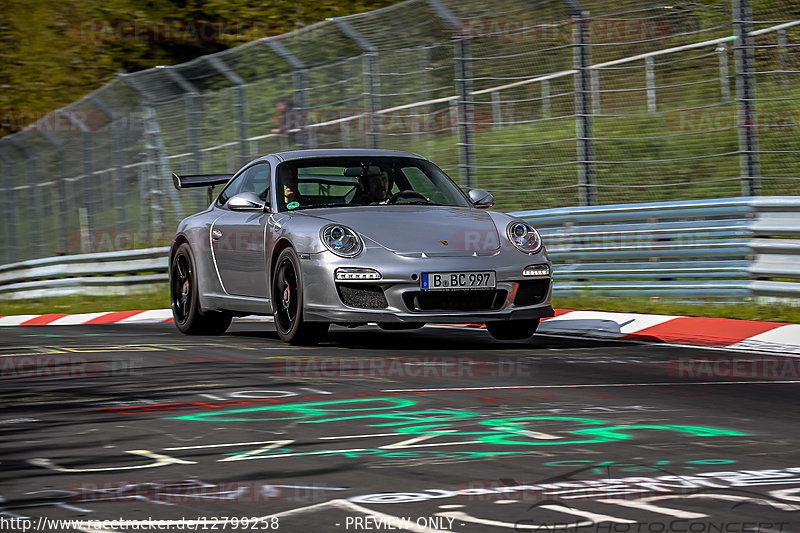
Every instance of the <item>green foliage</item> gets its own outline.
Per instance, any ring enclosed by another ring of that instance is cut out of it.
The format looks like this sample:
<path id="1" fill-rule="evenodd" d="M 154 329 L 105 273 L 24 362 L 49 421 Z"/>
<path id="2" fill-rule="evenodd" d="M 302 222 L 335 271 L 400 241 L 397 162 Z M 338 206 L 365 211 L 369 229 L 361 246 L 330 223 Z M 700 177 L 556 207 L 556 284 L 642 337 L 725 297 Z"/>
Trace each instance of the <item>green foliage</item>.
<path id="1" fill-rule="evenodd" d="M 164 288 L 157 292 L 137 295 L 106 297 L 102 296 L 84 296 L 78 295 L 46 298 L 40 299 L 6 300 L 0 301 L 0 316 L 7 316 L 25 314 L 37 314 L 60 313 L 71 314 L 96 312 L 161 309 L 170 307 L 168 283 L 164 283 Z"/>
<path id="2" fill-rule="evenodd" d="M 0 110 L 34 113 L 40 116 L 71 103 L 111 80 L 119 69 L 132 72 L 157 66 L 182 63 L 203 55 L 223 50 L 257 38 L 281 34 L 333 17 L 363 12 L 393 4 L 394 0 L 316 0 L 312 2 L 281 0 L 265 3 L 251 0 L 174 0 L 141 2 L 134 0 L 74 0 L 70 2 L 53 2 L 46 0 L 6 0 L 0 4 Z M 197 24 L 186 24 L 192 22 L 228 23 L 229 35 L 216 39 L 207 39 L 197 33 Z M 163 32 L 172 27 L 174 33 L 158 38 L 152 38 L 154 30 Z M 134 37 L 137 26 L 143 31 Z"/>

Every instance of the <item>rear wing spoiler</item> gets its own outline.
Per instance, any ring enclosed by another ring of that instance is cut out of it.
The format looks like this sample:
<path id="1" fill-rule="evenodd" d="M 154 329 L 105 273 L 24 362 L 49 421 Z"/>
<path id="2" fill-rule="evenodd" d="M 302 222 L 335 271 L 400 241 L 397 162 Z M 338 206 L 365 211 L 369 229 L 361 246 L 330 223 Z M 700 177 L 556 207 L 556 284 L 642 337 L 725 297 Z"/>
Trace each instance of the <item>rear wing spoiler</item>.
<path id="1" fill-rule="evenodd" d="M 214 185 L 225 184 L 232 178 L 232 174 L 218 174 L 196 175 L 188 175 L 180 176 L 174 173 L 172 175 L 173 183 L 176 189 L 180 190 L 188 188 L 204 187 L 208 187 L 208 202 L 211 203 L 213 189 Z"/>
<path id="2" fill-rule="evenodd" d="M 186 188 L 203 187 L 212 187 L 216 185 L 227 183 L 233 175 L 229 174 L 188 175 L 180 176 L 174 173 L 172 175 L 174 185 L 176 189 L 181 190 Z"/>

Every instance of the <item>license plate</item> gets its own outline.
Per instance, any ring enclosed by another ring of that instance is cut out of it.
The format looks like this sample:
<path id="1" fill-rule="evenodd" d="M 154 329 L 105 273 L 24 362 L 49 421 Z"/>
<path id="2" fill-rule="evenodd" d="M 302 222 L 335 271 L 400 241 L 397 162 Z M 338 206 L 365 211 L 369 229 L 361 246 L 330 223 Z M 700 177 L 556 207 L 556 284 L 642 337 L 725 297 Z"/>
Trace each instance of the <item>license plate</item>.
<path id="1" fill-rule="evenodd" d="M 421 273 L 421 288 L 424 290 L 443 290 L 466 289 L 480 289 L 495 288 L 495 271 L 484 271 L 480 272 L 455 272 Z"/>

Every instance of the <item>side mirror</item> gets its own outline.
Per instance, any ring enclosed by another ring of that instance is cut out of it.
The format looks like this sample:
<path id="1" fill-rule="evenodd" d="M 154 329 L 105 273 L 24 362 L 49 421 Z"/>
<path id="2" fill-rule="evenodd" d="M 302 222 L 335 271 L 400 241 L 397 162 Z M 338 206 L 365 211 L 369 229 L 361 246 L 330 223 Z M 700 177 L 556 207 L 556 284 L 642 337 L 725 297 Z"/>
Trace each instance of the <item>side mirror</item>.
<path id="1" fill-rule="evenodd" d="M 493 207 L 496 200 L 494 196 L 486 190 L 480 189 L 472 189 L 468 191 L 469 199 L 474 206 L 479 209 L 487 209 Z"/>
<path id="2" fill-rule="evenodd" d="M 264 210 L 266 205 L 255 192 L 242 192 L 231 197 L 226 203 L 226 207 L 234 211 L 245 211 Z"/>

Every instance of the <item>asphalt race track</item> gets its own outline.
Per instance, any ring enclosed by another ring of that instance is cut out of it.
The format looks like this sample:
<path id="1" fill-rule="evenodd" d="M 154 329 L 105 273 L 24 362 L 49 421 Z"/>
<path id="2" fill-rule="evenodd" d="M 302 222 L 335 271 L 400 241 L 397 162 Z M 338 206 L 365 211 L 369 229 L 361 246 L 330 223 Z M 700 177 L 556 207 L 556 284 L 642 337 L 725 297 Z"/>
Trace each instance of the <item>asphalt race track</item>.
<path id="1" fill-rule="evenodd" d="M 0 531 L 256 531 L 321 532 L 366 531 L 460 532 L 505 531 L 576 531 L 598 533 L 800 532 L 800 381 L 781 377 L 800 366 L 800 358 L 663 345 L 539 336 L 528 342 L 499 343 L 482 330 L 442 327 L 403 332 L 334 328 L 327 342 L 313 348 L 287 346 L 278 340 L 270 323 L 237 323 L 222 337 L 183 337 L 171 324 L 6 328 L 1 330 L 0 457 Z M 80 521 L 65 527 L 57 519 Z M 119 519 L 150 522 L 120 524 Z"/>

